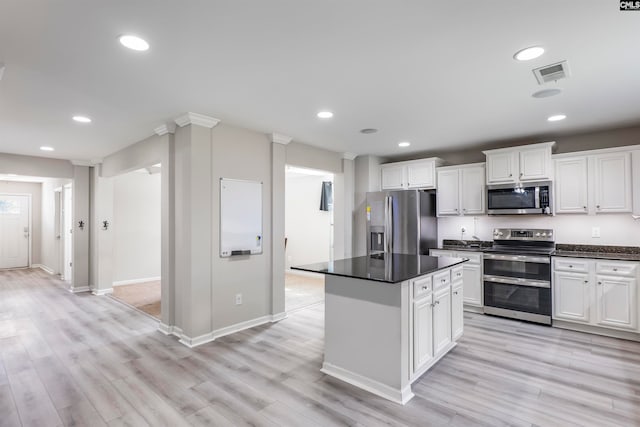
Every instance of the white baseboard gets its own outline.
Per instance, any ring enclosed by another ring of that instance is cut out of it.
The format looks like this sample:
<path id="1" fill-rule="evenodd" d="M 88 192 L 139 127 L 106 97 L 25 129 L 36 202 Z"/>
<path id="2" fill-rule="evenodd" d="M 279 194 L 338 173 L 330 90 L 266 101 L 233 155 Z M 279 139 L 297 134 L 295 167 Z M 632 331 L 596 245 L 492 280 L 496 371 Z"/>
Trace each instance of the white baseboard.
<path id="1" fill-rule="evenodd" d="M 288 316 L 286 312 L 283 312 L 279 313 L 272 315 L 271 316 L 270 322 L 277 322 L 283 320 L 288 317 Z"/>
<path id="2" fill-rule="evenodd" d="M 321 369 L 321 372 L 336 378 L 377 395 L 386 399 L 402 405 L 406 404 L 414 395 L 411 390 L 410 384 L 401 389 L 397 389 L 364 376 L 336 366 L 326 362 L 324 362 Z"/>
<path id="3" fill-rule="evenodd" d="M 88 292 L 92 290 L 88 287 L 90 286 L 83 286 L 79 287 L 69 287 L 69 292 L 74 293 L 79 293 Z"/>
<path id="4" fill-rule="evenodd" d="M 273 315 L 267 315 L 257 318 L 227 326 L 196 337 L 190 337 L 184 334 L 182 330 L 177 327 L 160 324 L 159 330 L 166 335 L 174 335 L 180 338 L 179 342 L 190 348 L 193 348 L 213 341 L 218 338 L 268 323 L 278 322 L 286 318 L 288 313 L 283 312 Z"/>
<path id="5" fill-rule="evenodd" d="M 47 266 L 42 264 L 32 264 L 31 268 L 39 268 L 48 273 L 49 274 L 54 275 L 55 273 L 55 271 Z"/>
<path id="6" fill-rule="evenodd" d="M 287 269 L 286 268 L 285 273 L 299 276 L 304 277 L 319 278 L 323 278 L 325 274 L 304 271 L 298 270 Z"/>
<path id="7" fill-rule="evenodd" d="M 101 296 L 113 293 L 113 288 L 108 288 L 106 289 L 93 289 L 92 292 L 94 295 Z"/>
<path id="8" fill-rule="evenodd" d="M 640 340 L 640 334 L 632 331 L 626 331 L 603 327 L 589 325 L 556 319 L 553 319 L 552 327 L 571 330 L 605 336 L 629 340 L 639 342 Z"/>
<path id="9" fill-rule="evenodd" d="M 159 277 L 154 277 L 144 278 L 134 279 L 119 281 L 114 281 L 112 284 L 113 287 L 122 286 L 141 283 L 156 281 L 162 280 L 161 279 L 161 277 L 157 276 Z"/>

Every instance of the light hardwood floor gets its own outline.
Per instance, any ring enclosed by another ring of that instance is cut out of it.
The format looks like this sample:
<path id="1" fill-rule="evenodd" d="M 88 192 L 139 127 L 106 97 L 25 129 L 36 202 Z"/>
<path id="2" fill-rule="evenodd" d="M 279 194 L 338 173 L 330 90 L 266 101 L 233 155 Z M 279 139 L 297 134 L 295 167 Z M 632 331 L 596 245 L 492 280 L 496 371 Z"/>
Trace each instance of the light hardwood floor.
<path id="1" fill-rule="evenodd" d="M 289 272 L 285 272 L 285 310 L 289 313 L 308 306 L 319 303 L 324 301 L 324 277 L 311 277 Z"/>
<path id="2" fill-rule="evenodd" d="M 324 426 L 340 425 L 375 426 L 483 425 L 550 426 L 629 426 L 640 425 L 640 344 L 473 314 L 465 314 L 465 334 L 457 347 L 414 385 L 415 398 L 402 407 L 319 373 L 323 348 L 323 304 L 297 311 L 285 320 L 229 336 L 192 350 L 156 331 L 157 323 L 147 316 L 109 298 L 68 293 L 59 281 L 38 270 L 0 271 L 0 425 L 155 426 L 207 425 Z"/>
<path id="3" fill-rule="evenodd" d="M 111 296 L 144 312 L 158 319 L 161 317 L 161 281 L 154 281 L 114 287 Z"/>

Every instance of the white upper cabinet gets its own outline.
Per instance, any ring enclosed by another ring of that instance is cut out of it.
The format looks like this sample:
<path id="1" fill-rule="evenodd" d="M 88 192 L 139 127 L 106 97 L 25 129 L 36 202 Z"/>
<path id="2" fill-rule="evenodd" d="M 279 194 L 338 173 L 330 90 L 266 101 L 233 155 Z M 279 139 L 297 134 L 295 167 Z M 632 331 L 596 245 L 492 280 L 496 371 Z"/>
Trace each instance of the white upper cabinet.
<path id="1" fill-rule="evenodd" d="M 382 189 L 403 189 L 406 181 L 406 167 L 401 165 L 384 165 L 381 169 L 381 183 Z"/>
<path id="2" fill-rule="evenodd" d="M 517 183 L 519 182 L 553 180 L 553 172 L 551 156 L 551 151 L 555 142 L 546 142 L 544 143 L 485 151 L 483 152 L 486 156 L 486 180 L 487 184 L 496 184 Z"/>
<path id="3" fill-rule="evenodd" d="M 626 151 L 619 151 L 607 152 L 599 151 L 598 154 L 590 155 L 586 153 L 580 156 L 573 156 L 563 155 L 555 156 L 555 198 L 554 205 L 556 214 L 573 213 L 615 213 L 632 212 L 633 208 L 632 193 L 634 189 L 632 185 L 631 153 Z"/>
<path id="4" fill-rule="evenodd" d="M 463 215 L 475 215 L 484 214 L 486 209 L 486 188 L 484 179 L 485 175 L 485 168 L 484 163 L 472 166 L 466 167 L 460 169 L 461 176 L 460 178 L 461 206 Z"/>
<path id="5" fill-rule="evenodd" d="M 572 158 L 557 159 L 555 162 L 555 209 L 556 213 L 588 213 L 587 182 L 587 165 L 588 167 L 587 157 L 576 157 Z"/>
<path id="6" fill-rule="evenodd" d="M 390 163 L 381 165 L 381 190 L 408 189 L 435 189 L 437 184 L 436 177 L 436 168 L 443 163 L 442 159 L 436 158 Z"/>
<path id="7" fill-rule="evenodd" d="M 552 175 L 551 171 L 549 170 L 552 164 L 551 159 L 551 147 L 542 147 L 523 150 L 519 152 L 519 181 L 537 181 L 551 179 Z"/>
<path id="8" fill-rule="evenodd" d="M 484 163 L 467 165 L 444 167 L 438 168 L 437 173 L 438 184 L 437 197 L 437 212 L 438 216 L 466 215 L 479 215 L 485 213 L 486 187 L 484 183 L 485 171 Z"/>
<path id="9" fill-rule="evenodd" d="M 437 170 L 438 189 L 437 192 L 437 212 L 439 216 L 452 215 L 459 215 L 460 211 L 459 207 L 460 203 L 459 184 L 459 173 L 458 169 Z"/>
<path id="10" fill-rule="evenodd" d="M 596 212 L 632 212 L 631 155 L 629 152 L 615 152 L 617 153 L 601 154 L 594 157 L 595 193 Z"/>
<path id="11" fill-rule="evenodd" d="M 640 216 L 640 150 L 632 152 L 632 182 L 637 184 L 632 186 L 633 192 L 633 215 Z"/>
<path id="12" fill-rule="evenodd" d="M 509 183 L 513 183 L 517 182 L 518 166 L 518 153 L 511 151 L 501 152 L 491 154 L 487 154 L 486 159 L 487 168 L 486 175 L 486 180 L 488 184 Z"/>

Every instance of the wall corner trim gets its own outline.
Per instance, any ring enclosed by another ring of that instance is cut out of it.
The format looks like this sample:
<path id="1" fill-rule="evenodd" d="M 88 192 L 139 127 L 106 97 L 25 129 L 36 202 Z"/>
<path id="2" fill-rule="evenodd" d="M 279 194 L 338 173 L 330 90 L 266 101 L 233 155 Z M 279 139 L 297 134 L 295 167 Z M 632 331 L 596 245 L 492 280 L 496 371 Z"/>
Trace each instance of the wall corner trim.
<path id="1" fill-rule="evenodd" d="M 43 264 L 32 264 L 31 267 L 34 268 L 38 268 L 48 273 L 49 274 L 54 275 L 55 273 L 55 271 L 47 266 Z"/>
<path id="2" fill-rule="evenodd" d="M 268 315 L 245 321 L 221 328 L 196 337 L 190 337 L 186 335 L 178 327 L 160 324 L 158 329 L 163 333 L 167 335 L 174 335 L 180 338 L 179 342 L 188 347 L 193 348 L 213 341 L 218 338 L 248 329 L 268 323 L 280 321 L 287 317 L 287 314 L 285 312 L 272 315 Z"/>
<path id="3" fill-rule="evenodd" d="M 345 153 L 342 153 L 342 158 L 348 160 L 354 160 L 358 155 L 354 153 L 347 152 L 343 152 Z"/>
<path id="4" fill-rule="evenodd" d="M 166 134 L 175 134 L 176 124 L 175 122 L 169 122 L 167 123 L 159 126 L 154 129 L 154 133 L 158 135 L 158 136 L 162 136 Z"/>
<path id="5" fill-rule="evenodd" d="M 96 289 L 92 290 L 93 295 L 100 296 L 101 296 L 113 293 L 113 288 L 110 288 L 106 289 Z"/>
<path id="6" fill-rule="evenodd" d="M 84 286 L 80 287 L 71 287 L 67 290 L 69 290 L 69 292 L 76 294 L 74 293 L 79 293 L 88 292 L 92 289 L 89 288 L 89 286 Z"/>
<path id="7" fill-rule="evenodd" d="M 193 125 L 197 125 L 209 128 L 215 127 L 221 120 L 215 118 L 204 115 L 199 113 L 187 112 L 187 113 L 179 117 L 174 120 L 177 125 L 181 127 L 192 124 Z"/>
<path id="8" fill-rule="evenodd" d="M 270 137 L 271 137 L 271 142 L 280 144 L 285 145 L 289 144 L 292 140 L 293 138 L 283 134 L 277 133 L 273 132 L 275 133 L 271 133 Z"/>

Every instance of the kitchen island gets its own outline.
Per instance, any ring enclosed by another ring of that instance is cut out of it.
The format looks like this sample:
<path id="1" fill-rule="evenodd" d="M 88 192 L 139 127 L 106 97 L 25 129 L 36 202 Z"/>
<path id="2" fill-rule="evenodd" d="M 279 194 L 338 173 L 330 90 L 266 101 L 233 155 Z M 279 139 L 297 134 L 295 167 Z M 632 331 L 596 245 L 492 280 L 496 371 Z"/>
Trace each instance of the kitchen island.
<path id="1" fill-rule="evenodd" d="M 325 274 L 325 348 L 322 372 L 395 402 L 404 404 L 412 398 L 411 384 L 454 347 L 463 330 L 462 264 L 464 259 L 418 255 L 392 254 L 378 254 L 302 266 L 293 269 Z"/>

